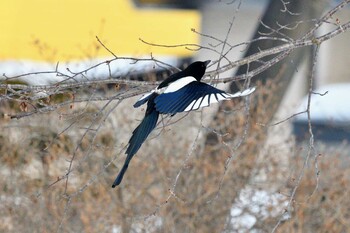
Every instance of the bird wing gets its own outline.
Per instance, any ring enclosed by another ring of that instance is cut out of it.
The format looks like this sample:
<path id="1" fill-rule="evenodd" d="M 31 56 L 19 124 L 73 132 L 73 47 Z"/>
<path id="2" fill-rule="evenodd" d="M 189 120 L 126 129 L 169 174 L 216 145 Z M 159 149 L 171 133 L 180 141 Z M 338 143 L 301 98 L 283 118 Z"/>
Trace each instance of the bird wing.
<path id="1" fill-rule="evenodd" d="M 205 83 L 195 81 L 189 83 L 181 88 L 173 92 L 166 93 L 166 92 L 160 95 L 155 98 L 155 105 L 158 112 L 165 114 L 173 114 L 181 112 L 196 110 L 200 108 L 209 106 L 210 104 L 219 102 L 223 100 L 244 96 L 251 94 L 255 89 L 255 87 L 249 88 L 243 91 L 232 94 L 227 93 L 223 91 Z"/>
<path id="2" fill-rule="evenodd" d="M 169 78 L 161 83 L 157 88 L 143 95 L 133 106 L 136 108 L 144 104 L 151 98 L 155 95 L 159 94 L 163 92 L 165 93 L 177 91 L 186 85 L 191 82 L 196 81 L 195 77 L 190 76 L 182 77 L 180 78 L 176 76 L 173 76 L 177 78 L 176 79 L 172 78 Z M 170 80 L 171 82 L 168 81 Z"/>
<path id="3" fill-rule="evenodd" d="M 155 90 L 152 90 L 152 91 L 145 94 L 132 106 L 135 108 L 136 108 L 144 104 L 151 98 L 155 95 L 156 95 Z"/>
<path id="4" fill-rule="evenodd" d="M 190 83 L 194 82 L 198 82 L 197 81 L 194 77 L 190 76 L 184 76 L 186 77 L 182 77 L 168 84 L 168 86 L 164 89 L 164 93 L 176 92 L 177 91 L 186 86 Z"/>

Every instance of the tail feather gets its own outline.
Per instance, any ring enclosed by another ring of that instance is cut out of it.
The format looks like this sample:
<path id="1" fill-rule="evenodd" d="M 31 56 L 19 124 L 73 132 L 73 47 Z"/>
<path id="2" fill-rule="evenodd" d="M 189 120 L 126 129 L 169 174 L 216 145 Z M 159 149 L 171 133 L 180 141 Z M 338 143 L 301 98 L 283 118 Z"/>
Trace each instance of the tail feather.
<path id="1" fill-rule="evenodd" d="M 119 185 L 121 182 L 130 162 L 132 158 L 137 152 L 140 148 L 143 143 L 151 132 L 156 126 L 158 120 L 159 114 L 159 112 L 154 109 L 148 113 L 146 115 L 140 124 L 133 132 L 133 134 L 129 141 L 129 145 L 126 151 L 127 156 L 124 164 L 113 184 L 112 187 L 113 188 Z"/>
<path id="2" fill-rule="evenodd" d="M 112 188 L 114 188 L 120 184 L 126 171 L 128 167 L 128 164 L 125 163 L 119 173 L 117 177 L 113 183 Z"/>

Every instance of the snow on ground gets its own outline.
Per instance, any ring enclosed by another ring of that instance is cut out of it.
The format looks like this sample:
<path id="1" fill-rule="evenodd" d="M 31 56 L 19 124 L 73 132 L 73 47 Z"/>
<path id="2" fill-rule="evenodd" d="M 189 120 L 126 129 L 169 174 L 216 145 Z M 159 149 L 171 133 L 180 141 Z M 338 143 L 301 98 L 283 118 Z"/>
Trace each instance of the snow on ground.
<path id="1" fill-rule="evenodd" d="M 28 84 L 29 85 L 48 85 L 63 81 L 68 77 L 57 75 L 56 70 L 61 73 L 67 75 L 72 76 L 76 73 L 83 71 L 99 63 L 110 60 L 112 58 L 101 58 L 99 59 L 95 59 L 74 61 L 58 63 L 54 63 L 38 61 L 24 60 L 8 60 L 0 62 L 0 81 L 16 76 L 31 73 L 36 73 L 33 75 L 25 75 L 11 80 L 14 81 L 20 81 Z M 90 70 L 83 73 L 85 75 L 78 75 L 69 81 L 73 82 L 105 79 L 110 78 L 110 73 L 113 77 L 126 76 L 129 74 L 136 74 L 145 72 L 161 70 L 165 68 L 159 66 L 152 60 L 141 60 L 137 62 L 131 59 L 124 59 L 120 58 L 109 63 L 109 66 L 105 63 Z M 177 67 L 179 65 L 179 59 L 175 57 L 165 56 L 156 58 L 165 63 Z"/>
<path id="2" fill-rule="evenodd" d="M 271 193 L 265 190 L 260 190 L 249 187 L 244 188 L 241 192 L 238 199 L 235 202 L 231 209 L 230 224 L 232 225 L 228 228 L 233 230 L 233 232 L 252 232 L 254 229 L 254 224 L 258 221 L 265 219 L 269 217 L 276 217 L 280 215 L 286 207 L 288 203 L 286 196 L 278 193 Z"/>

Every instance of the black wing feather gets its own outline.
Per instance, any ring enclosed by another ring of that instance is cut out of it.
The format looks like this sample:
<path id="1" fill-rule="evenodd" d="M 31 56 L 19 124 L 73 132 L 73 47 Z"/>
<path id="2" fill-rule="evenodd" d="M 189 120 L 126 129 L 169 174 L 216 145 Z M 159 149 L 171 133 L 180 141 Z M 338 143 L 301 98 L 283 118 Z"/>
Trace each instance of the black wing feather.
<path id="1" fill-rule="evenodd" d="M 199 82 L 192 82 L 177 91 L 168 93 L 164 93 L 160 95 L 155 98 L 155 104 L 156 108 L 160 113 L 169 114 L 173 114 L 177 113 L 182 112 L 194 101 L 198 101 L 202 97 L 209 95 L 209 97 L 214 94 L 217 99 L 216 94 L 221 94 L 225 92 L 216 88 L 205 83 Z"/>

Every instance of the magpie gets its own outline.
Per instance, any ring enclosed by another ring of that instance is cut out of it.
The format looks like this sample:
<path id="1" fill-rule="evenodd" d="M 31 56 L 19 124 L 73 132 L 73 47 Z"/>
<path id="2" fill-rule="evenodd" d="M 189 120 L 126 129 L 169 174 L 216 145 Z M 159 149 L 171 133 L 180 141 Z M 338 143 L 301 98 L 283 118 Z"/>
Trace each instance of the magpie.
<path id="1" fill-rule="evenodd" d="M 205 61 L 197 61 L 191 64 L 185 69 L 170 76 L 162 82 L 152 91 L 142 96 L 133 106 L 136 108 L 146 103 L 147 105 L 145 115 L 142 121 L 133 132 L 128 144 L 127 150 L 125 152 L 127 156 L 123 166 L 113 184 L 111 188 L 114 188 L 120 184 L 131 160 L 151 132 L 157 125 L 159 114 L 166 114 L 173 116 L 177 113 L 195 110 L 223 100 L 249 95 L 255 90 L 254 86 L 243 91 L 232 94 L 227 93 L 201 81 L 202 78 L 210 61 L 211 60 Z"/>

